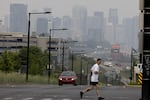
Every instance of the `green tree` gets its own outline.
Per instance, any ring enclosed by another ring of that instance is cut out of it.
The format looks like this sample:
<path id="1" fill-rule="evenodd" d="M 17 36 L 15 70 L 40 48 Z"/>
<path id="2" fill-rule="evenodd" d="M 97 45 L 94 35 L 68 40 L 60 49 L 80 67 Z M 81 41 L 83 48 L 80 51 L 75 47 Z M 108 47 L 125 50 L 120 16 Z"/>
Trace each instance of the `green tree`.
<path id="1" fill-rule="evenodd" d="M 46 66 L 48 63 L 48 58 L 47 53 L 43 52 L 42 51 L 40 48 L 34 46 L 30 46 L 29 53 L 29 74 L 36 75 L 42 75 L 45 70 L 46 70 Z M 27 48 L 24 48 L 19 51 L 19 56 L 21 59 L 22 64 L 26 64 L 27 54 Z"/>
<path id="2" fill-rule="evenodd" d="M 17 54 L 18 53 L 5 51 L 1 54 L 0 59 L 0 70 L 7 72 L 16 71 L 18 71 L 20 66 L 20 61 Z"/>
<path id="3" fill-rule="evenodd" d="M 18 55 L 18 53 L 14 52 L 9 52 L 8 55 L 10 63 L 12 63 L 11 66 L 13 67 L 13 71 L 17 72 L 20 68 L 21 64 L 20 59 Z"/>
<path id="4" fill-rule="evenodd" d="M 19 52 L 18 56 L 20 59 L 22 65 L 26 65 L 27 57 L 27 49 L 25 48 L 23 48 L 19 50 Z"/>

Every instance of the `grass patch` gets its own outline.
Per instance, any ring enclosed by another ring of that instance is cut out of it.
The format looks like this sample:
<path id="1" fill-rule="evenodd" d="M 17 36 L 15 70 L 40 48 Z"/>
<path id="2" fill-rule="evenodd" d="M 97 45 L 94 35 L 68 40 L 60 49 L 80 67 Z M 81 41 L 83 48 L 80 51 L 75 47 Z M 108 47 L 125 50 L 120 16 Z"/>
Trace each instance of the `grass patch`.
<path id="1" fill-rule="evenodd" d="M 137 83 L 139 82 L 130 82 L 129 85 L 142 85 Z"/>
<path id="2" fill-rule="evenodd" d="M 15 72 L 8 73 L 0 72 L 0 84 L 48 84 L 48 78 L 45 74 L 45 76 L 35 75 L 29 75 L 28 78 L 28 82 L 26 82 L 26 74 L 22 74 Z M 54 77 L 52 74 L 49 81 L 49 84 L 57 84 L 57 77 Z"/>
<path id="3" fill-rule="evenodd" d="M 22 84 L 26 83 L 25 80 L 25 75 L 17 73 L 8 73 L 0 72 L 0 84 Z"/>

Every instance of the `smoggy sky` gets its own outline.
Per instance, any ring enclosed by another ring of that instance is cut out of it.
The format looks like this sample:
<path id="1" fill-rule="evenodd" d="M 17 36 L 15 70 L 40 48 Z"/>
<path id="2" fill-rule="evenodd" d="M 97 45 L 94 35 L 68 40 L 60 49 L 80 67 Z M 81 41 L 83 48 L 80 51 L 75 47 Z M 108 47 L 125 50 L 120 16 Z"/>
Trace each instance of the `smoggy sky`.
<path id="1" fill-rule="evenodd" d="M 23 3 L 28 5 L 28 12 L 32 12 L 34 10 L 42 11 L 44 7 L 45 8 L 51 8 L 53 17 L 54 16 L 58 16 L 59 17 L 67 15 L 71 16 L 72 14 L 72 7 L 78 5 L 80 5 L 86 7 L 88 12 L 88 15 L 92 15 L 94 11 L 104 11 L 105 16 L 108 16 L 108 12 L 110 8 L 117 8 L 118 10 L 118 14 L 120 18 L 135 16 L 137 16 L 139 13 L 139 0 L 0 0 L 1 1 L 0 6 L 0 17 L 4 17 L 4 16 L 9 14 L 9 7 L 11 3 Z"/>

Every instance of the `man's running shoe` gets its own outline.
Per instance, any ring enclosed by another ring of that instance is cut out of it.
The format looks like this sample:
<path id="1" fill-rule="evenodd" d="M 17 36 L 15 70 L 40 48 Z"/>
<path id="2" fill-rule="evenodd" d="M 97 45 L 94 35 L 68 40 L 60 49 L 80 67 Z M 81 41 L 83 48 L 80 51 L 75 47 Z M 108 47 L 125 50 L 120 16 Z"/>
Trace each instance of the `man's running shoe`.
<path id="1" fill-rule="evenodd" d="M 98 100 L 103 100 L 105 98 L 102 97 L 98 97 Z"/>
<path id="2" fill-rule="evenodd" d="M 83 98 L 83 94 L 84 94 L 81 90 L 80 93 L 80 98 L 82 99 Z"/>

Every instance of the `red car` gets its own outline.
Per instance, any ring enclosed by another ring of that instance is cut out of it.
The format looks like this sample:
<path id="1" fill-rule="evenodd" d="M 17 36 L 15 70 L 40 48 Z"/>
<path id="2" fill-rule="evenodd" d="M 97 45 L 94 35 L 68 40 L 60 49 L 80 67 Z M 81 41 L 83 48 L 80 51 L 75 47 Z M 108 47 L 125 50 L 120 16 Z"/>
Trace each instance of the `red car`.
<path id="1" fill-rule="evenodd" d="M 77 85 L 77 77 L 75 72 L 71 71 L 63 71 L 60 75 L 58 79 L 58 84 L 61 85 L 66 84 L 70 84 Z"/>

